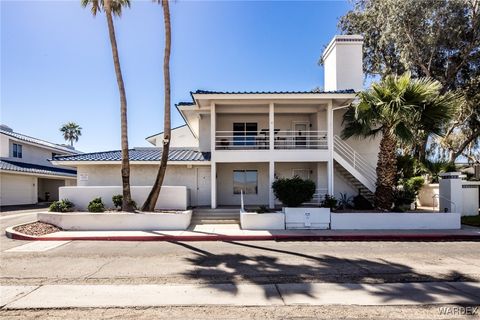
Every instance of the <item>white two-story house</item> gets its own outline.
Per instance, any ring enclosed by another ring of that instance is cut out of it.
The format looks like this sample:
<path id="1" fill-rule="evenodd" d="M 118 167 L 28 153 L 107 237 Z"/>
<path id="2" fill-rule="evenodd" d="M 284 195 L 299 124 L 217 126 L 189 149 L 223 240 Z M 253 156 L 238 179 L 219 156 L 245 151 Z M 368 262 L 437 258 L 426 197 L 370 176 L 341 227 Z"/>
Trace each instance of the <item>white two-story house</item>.
<path id="1" fill-rule="evenodd" d="M 0 125 L 0 206 L 36 204 L 38 202 L 58 200 L 58 188 L 62 186 L 72 186 L 76 185 L 76 170 L 68 167 L 57 166 L 50 163 L 49 159 L 58 155 L 74 155 L 79 153 L 66 145 L 61 145 L 25 135 L 14 131 L 6 125 Z"/>
<path id="2" fill-rule="evenodd" d="M 317 203 L 327 194 L 338 196 L 343 193 L 353 196 L 360 192 L 370 199 L 375 187 L 376 174 L 375 168 L 379 146 L 379 139 L 351 139 L 344 141 L 341 137 L 343 114 L 358 92 L 363 89 L 362 52 L 362 38 L 358 36 L 335 36 L 322 54 L 325 70 L 325 91 L 279 92 L 227 92 L 199 90 L 191 93 L 192 101 L 176 105 L 186 124 L 172 130 L 171 150 L 164 185 L 189 187 L 190 206 L 205 206 L 213 208 L 224 206 L 239 206 L 241 189 L 245 195 L 245 204 L 250 205 L 265 205 L 272 208 L 279 204 L 275 198 L 271 186 L 276 178 L 298 176 L 316 182 L 317 192 L 312 202 Z M 121 185 L 120 166 L 120 151 L 110 151 L 54 158 L 53 163 L 77 167 L 79 186 L 104 186 Z M 152 185 L 160 158 L 163 134 L 159 133 L 146 138 L 155 148 L 135 148 L 130 151 L 131 171 L 131 184 L 139 186 Z"/>

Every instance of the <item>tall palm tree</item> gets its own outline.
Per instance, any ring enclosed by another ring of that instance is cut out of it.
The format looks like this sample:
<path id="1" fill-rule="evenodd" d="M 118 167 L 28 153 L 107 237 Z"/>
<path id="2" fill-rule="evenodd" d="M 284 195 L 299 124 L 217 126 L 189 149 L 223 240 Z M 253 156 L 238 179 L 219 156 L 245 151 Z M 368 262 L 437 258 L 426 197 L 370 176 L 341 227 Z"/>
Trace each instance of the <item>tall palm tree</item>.
<path id="1" fill-rule="evenodd" d="M 64 140 L 69 141 L 71 146 L 73 147 L 73 141 L 78 142 L 80 135 L 81 137 L 81 132 L 82 128 L 77 124 L 74 122 L 66 122 L 68 123 L 63 124 L 61 128 L 59 129 L 63 134 Z"/>
<path id="2" fill-rule="evenodd" d="M 160 166 L 154 183 L 151 191 L 142 207 L 142 211 L 154 211 L 155 207 L 163 182 L 167 166 L 169 151 L 171 136 L 171 124 L 170 117 L 171 119 L 170 106 L 171 101 L 170 94 L 170 63 L 171 41 L 171 29 L 169 5 L 168 0 L 157 0 L 162 6 L 164 14 L 165 42 L 164 57 L 163 67 L 164 81 L 164 122 L 163 145 Z"/>
<path id="3" fill-rule="evenodd" d="M 124 6 L 130 7 L 130 0 L 81 0 L 81 5 L 84 7 L 91 6 L 91 11 L 94 16 L 103 9 L 106 15 L 110 41 L 115 71 L 120 98 L 121 128 L 121 151 L 122 155 L 121 170 L 123 192 L 122 209 L 124 211 L 133 212 L 134 210 L 130 189 L 130 170 L 128 146 L 127 115 L 127 101 L 120 63 L 113 20 L 113 15 L 120 17 Z"/>
<path id="4" fill-rule="evenodd" d="M 396 154 L 398 142 L 407 143 L 412 143 L 417 132 L 424 131 L 430 134 L 441 134 L 444 124 L 452 118 L 456 110 L 459 96 L 453 93 L 440 94 L 442 86 L 439 82 L 429 78 L 412 79 L 410 73 L 399 76 L 388 76 L 379 83 L 374 83 L 370 89 L 358 94 L 359 102 L 351 106 L 344 115 L 342 137 L 346 139 L 355 136 L 364 138 L 378 134 L 382 135 L 376 170 L 377 174 L 375 201 L 377 207 L 384 210 L 390 210 L 393 203 L 393 192 L 396 182 Z"/>

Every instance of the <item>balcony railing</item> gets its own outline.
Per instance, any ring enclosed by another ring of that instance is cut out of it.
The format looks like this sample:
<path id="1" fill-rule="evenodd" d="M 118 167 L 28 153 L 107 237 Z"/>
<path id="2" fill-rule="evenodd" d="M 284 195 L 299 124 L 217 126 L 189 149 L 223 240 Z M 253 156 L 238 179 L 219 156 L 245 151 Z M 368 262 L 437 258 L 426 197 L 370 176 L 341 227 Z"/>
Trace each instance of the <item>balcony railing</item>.
<path id="1" fill-rule="evenodd" d="M 215 144 L 217 150 L 250 150 L 248 149 L 266 150 L 270 149 L 270 145 L 269 130 L 265 130 L 258 131 L 244 131 L 240 132 L 236 131 L 216 131 Z M 275 129 L 274 134 L 274 149 L 327 149 L 327 131 L 305 131 L 283 130 Z"/>

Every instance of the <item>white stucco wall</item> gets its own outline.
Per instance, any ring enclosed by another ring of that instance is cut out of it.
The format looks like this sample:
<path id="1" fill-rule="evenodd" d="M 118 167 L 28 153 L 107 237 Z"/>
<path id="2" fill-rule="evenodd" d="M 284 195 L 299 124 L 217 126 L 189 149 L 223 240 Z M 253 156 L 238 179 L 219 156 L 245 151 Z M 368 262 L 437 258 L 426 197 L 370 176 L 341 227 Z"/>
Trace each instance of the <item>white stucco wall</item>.
<path id="1" fill-rule="evenodd" d="M 191 205 L 197 205 L 197 201 L 204 205 L 210 204 L 210 190 L 209 181 L 205 184 L 200 183 L 199 187 L 203 189 L 197 192 L 197 170 L 205 170 L 208 166 L 194 166 L 188 167 L 185 165 L 170 165 L 167 168 L 163 184 L 167 186 L 186 186 L 190 191 L 190 201 Z M 77 186 L 117 186 L 121 185 L 121 168 L 120 164 L 116 165 L 102 165 L 80 165 L 77 169 Z M 158 165 L 145 165 L 131 164 L 131 186 L 149 186 L 153 184 L 158 169 Z M 200 179 L 204 176 L 209 176 L 208 168 L 207 172 L 198 178 Z M 83 180 L 86 174 L 89 180 Z"/>
<path id="2" fill-rule="evenodd" d="M 0 135 L 0 157 L 4 158 L 9 157 L 10 157 L 10 151 L 9 140 L 8 136 L 1 134 Z"/>
<path id="3" fill-rule="evenodd" d="M 75 187 L 61 187 L 59 190 L 59 196 L 63 199 L 67 199 L 73 202 L 76 210 L 87 210 L 88 203 L 95 198 L 100 197 L 107 208 L 113 208 L 112 196 L 122 194 L 122 186 L 77 186 Z M 155 207 L 157 209 L 163 209 L 186 210 L 189 205 L 189 190 L 183 186 L 170 186 L 164 185 L 161 190 Z M 136 202 L 139 207 L 145 202 L 151 190 L 151 186 L 131 186 L 131 191 L 132 199 Z"/>
<path id="4" fill-rule="evenodd" d="M 197 139 L 196 139 L 187 125 L 180 127 L 176 128 L 171 131 L 171 138 L 170 147 L 198 147 L 199 144 Z M 148 139 L 148 141 L 152 142 L 155 146 L 159 147 L 163 147 L 163 140 L 164 134 L 162 133 Z"/>
<path id="5" fill-rule="evenodd" d="M 382 136 L 378 135 L 374 138 L 366 138 L 358 137 L 360 138 L 353 137 L 345 140 L 346 143 L 362 156 L 367 159 L 372 166 L 376 167 L 378 156 L 379 148 L 381 137 Z M 341 109 L 334 111 L 334 135 L 341 136 L 343 116 L 347 109 Z"/>
<path id="6" fill-rule="evenodd" d="M 363 63 L 362 42 L 354 41 L 334 41 L 325 49 L 324 60 L 324 82 L 325 90 L 329 91 L 347 89 L 354 89 L 356 92 L 362 90 L 363 86 Z M 350 38 L 361 39 L 361 36 L 341 35 L 335 37 L 335 39 L 345 40 Z"/>
<path id="7" fill-rule="evenodd" d="M 209 152 L 211 151 L 211 139 L 210 141 L 211 135 L 211 126 L 210 115 L 201 114 L 201 118 L 199 121 L 199 149 L 200 151 Z"/>
<path id="8" fill-rule="evenodd" d="M 244 197 L 245 205 L 268 205 L 269 197 L 269 176 L 268 178 L 269 167 L 268 163 L 252 163 L 244 164 L 240 163 L 236 164 L 221 163 L 217 163 L 217 205 L 233 205 L 240 206 L 240 194 L 233 194 L 233 170 L 258 170 L 258 194 L 245 194 Z"/>
<path id="9" fill-rule="evenodd" d="M 0 173 L 0 204 L 3 206 L 8 205 L 12 205 L 33 204 L 37 203 L 37 178 L 34 176 L 15 174 Z"/>

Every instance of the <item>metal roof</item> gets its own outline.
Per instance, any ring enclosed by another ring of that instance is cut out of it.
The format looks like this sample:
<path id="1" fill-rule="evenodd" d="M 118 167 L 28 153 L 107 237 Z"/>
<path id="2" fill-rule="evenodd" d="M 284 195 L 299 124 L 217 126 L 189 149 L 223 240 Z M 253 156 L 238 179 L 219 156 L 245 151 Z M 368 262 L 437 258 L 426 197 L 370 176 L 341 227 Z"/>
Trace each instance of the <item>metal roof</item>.
<path id="1" fill-rule="evenodd" d="M 191 92 L 191 95 L 196 94 L 352 94 L 356 92 L 352 89 L 345 89 L 347 90 L 325 91 L 320 90 L 300 91 L 216 91 L 202 90 L 198 90 L 194 92 Z"/>
<path id="2" fill-rule="evenodd" d="M 68 176 L 75 177 L 77 172 L 73 169 L 69 169 L 54 167 L 38 165 L 29 163 L 25 163 L 4 159 L 0 159 L 0 170 L 20 172 L 36 174 L 50 175 L 61 176 Z"/>
<path id="3" fill-rule="evenodd" d="M 52 160 L 57 161 L 121 161 L 121 150 L 113 150 L 115 151 L 110 151 L 90 153 L 86 153 L 69 156 L 57 156 Z M 192 149 L 188 149 L 170 148 L 168 161 L 210 161 L 210 152 L 202 152 Z M 153 147 L 151 148 L 135 148 L 129 150 L 129 157 L 130 161 L 160 161 L 161 157 L 162 149 Z"/>
<path id="4" fill-rule="evenodd" d="M 76 154 L 77 154 L 82 152 L 75 150 L 68 147 L 53 143 L 47 141 L 32 137 L 26 135 L 11 131 L 4 130 L 0 128 L 0 133 L 17 139 L 23 141 L 36 144 L 55 149 L 60 150 L 64 152 Z"/>

